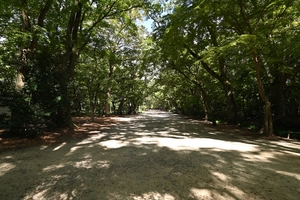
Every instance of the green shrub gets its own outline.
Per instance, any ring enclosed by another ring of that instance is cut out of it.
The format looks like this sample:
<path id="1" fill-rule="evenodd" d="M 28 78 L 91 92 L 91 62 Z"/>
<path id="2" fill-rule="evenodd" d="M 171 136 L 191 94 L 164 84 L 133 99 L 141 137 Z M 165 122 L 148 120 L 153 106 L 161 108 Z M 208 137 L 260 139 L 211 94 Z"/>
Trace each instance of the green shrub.
<path id="1" fill-rule="evenodd" d="M 22 95 L 18 94 L 13 99 L 13 100 L 9 105 L 12 114 L 11 119 L 8 125 L 8 134 L 11 136 L 16 137 L 34 137 L 38 135 L 41 131 L 41 126 L 43 125 L 43 121 L 41 117 L 39 115 L 39 110 L 36 106 L 32 105 L 30 105 L 30 98 L 26 98 L 26 95 Z"/>

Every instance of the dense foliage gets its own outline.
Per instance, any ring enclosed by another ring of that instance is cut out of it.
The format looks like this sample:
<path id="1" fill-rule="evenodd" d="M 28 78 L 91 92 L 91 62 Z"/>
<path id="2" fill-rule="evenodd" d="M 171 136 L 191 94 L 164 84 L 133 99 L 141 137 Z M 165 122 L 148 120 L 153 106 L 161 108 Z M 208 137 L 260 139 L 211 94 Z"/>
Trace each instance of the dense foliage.
<path id="1" fill-rule="evenodd" d="M 2 106 L 8 106 L 11 111 L 10 133 L 25 136 L 32 135 L 32 129 L 41 128 L 46 126 L 73 127 L 72 114 L 89 114 L 92 121 L 96 112 L 97 115 L 116 113 L 120 114 L 125 113 L 129 114 L 136 113 L 142 104 L 144 97 L 147 93 L 146 65 L 144 61 L 143 42 L 147 36 L 143 27 L 137 25 L 137 22 L 142 21 L 142 9 L 146 9 L 150 4 L 145 1 L 134 1 L 130 0 L 122 1 L 65 0 L 57 1 L 50 0 L 42 1 L 23 0 L 6 2 L 1 5 L 1 44 L 0 48 L 1 52 L 1 85 L 6 86 L 1 88 Z"/>
<path id="2" fill-rule="evenodd" d="M 256 122 L 266 135 L 272 134 L 282 128 L 291 129 L 299 127 L 300 121 L 300 79 L 300 45 L 296 41 L 300 41 L 300 2 L 293 0 L 181 0 L 163 1 L 127 0 L 119 1 L 97 0 L 66 0 L 52 1 L 14 0 L 1 3 L 0 11 L 0 103 L 11 110 L 10 119 L 1 114 L 1 126 L 8 127 L 11 135 L 34 136 L 45 127 L 64 127 L 73 128 L 72 115 L 89 115 L 92 122 L 95 116 L 105 116 L 111 114 L 133 114 L 144 108 L 159 108 L 189 115 L 198 115 L 216 124 L 219 120 L 234 124 L 249 122 Z M 151 36 L 141 24 L 145 18 L 153 21 Z"/>
<path id="3" fill-rule="evenodd" d="M 177 101 L 170 102 L 165 98 L 169 107 L 187 114 L 195 113 L 194 108 L 201 104 L 202 109 L 196 109 L 199 114 L 204 114 L 213 121 L 221 118 L 226 119 L 228 123 L 235 124 L 248 120 L 260 119 L 264 134 L 268 135 L 274 132 L 273 126 L 277 127 L 295 128 L 299 127 L 299 76 L 300 69 L 299 44 L 295 43 L 299 38 L 299 2 L 291 0 L 264 1 L 258 0 L 249 1 L 243 0 L 219 0 L 215 1 L 207 0 L 178 0 L 166 5 L 164 13 L 155 13 L 157 25 L 154 34 L 161 61 L 161 66 L 165 71 L 161 75 L 161 79 L 176 80 L 181 76 L 187 83 L 170 81 L 162 81 L 169 87 L 169 91 Z M 198 97 L 198 101 L 191 100 Z"/>

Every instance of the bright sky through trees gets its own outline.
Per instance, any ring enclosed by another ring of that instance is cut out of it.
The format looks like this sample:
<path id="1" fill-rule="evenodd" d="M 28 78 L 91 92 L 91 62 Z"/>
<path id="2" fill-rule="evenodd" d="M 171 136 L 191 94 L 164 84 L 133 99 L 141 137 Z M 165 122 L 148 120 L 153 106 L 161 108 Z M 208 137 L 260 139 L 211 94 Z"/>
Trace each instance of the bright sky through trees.
<path id="1" fill-rule="evenodd" d="M 152 31 L 152 26 L 153 20 L 149 19 L 145 21 L 144 22 L 144 26 L 146 27 L 147 31 L 151 33 Z"/>

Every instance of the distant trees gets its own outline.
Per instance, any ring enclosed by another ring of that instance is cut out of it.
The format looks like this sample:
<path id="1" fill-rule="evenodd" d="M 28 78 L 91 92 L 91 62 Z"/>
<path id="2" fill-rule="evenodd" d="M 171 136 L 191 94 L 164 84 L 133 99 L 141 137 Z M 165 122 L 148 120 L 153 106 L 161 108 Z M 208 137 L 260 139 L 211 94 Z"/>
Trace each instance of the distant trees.
<path id="1" fill-rule="evenodd" d="M 141 29 L 135 23 L 141 16 L 141 9 L 151 5 L 145 1 L 114 1 L 66 0 L 56 1 L 50 0 L 39 2 L 28 0 L 22 0 L 2 3 L 0 14 L 1 39 L 0 50 L 3 54 L 1 56 L 1 75 L 0 80 L 3 85 L 16 85 L 1 89 L 2 95 L 10 95 L 13 100 L 6 103 L 12 111 L 12 123 L 18 123 L 13 131 L 23 135 L 31 127 L 36 127 L 32 120 L 41 125 L 49 122 L 52 126 L 73 128 L 72 115 L 74 107 L 78 112 L 88 98 L 91 119 L 93 118 L 96 107 L 100 105 L 100 99 L 106 101 L 105 115 L 109 113 L 108 108 L 112 101 L 110 93 L 113 93 L 115 78 L 115 68 L 123 68 L 131 81 L 135 81 L 143 75 L 131 77 L 129 73 L 140 73 L 142 60 L 140 43 L 143 39 Z M 142 101 L 132 100 L 129 113 L 135 112 Z M 144 91 L 133 82 L 129 88 L 121 88 L 135 93 L 136 89 Z M 43 120 L 29 119 L 29 116 L 36 117 Z M 104 91 L 107 98 L 102 99 Z M 123 95 L 127 102 L 127 96 Z M 87 91 L 82 90 L 85 86 Z"/>
<path id="2" fill-rule="evenodd" d="M 300 2 L 292 0 L 254 0 L 250 1 L 238 0 L 196 0 L 158 1 L 157 5 L 150 1 L 140 0 L 108 1 L 78 0 L 40 1 L 26 0 L 3 2 L 0 6 L 0 84 L 1 105 L 10 107 L 12 111 L 10 129 L 13 133 L 26 136 L 34 135 L 37 127 L 53 126 L 73 129 L 72 115 L 88 114 L 93 122 L 95 116 L 114 114 L 135 114 L 140 106 L 162 108 L 191 115 L 200 115 L 216 124 L 218 120 L 224 120 L 231 124 L 237 124 L 243 121 L 260 119 L 265 136 L 274 132 L 273 123 L 277 126 L 296 127 L 299 123 L 300 108 L 299 93 L 300 86 L 299 65 L 300 46 L 296 41 L 300 40 L 299 16 Z M 139 25 L 144 16 L 153 20 L 153 32 L 152 37 Z"/>
<path id="3" fill-rule="evenodd" d="M 222 0 L 216 1 L 202 0 L 184 1 L 178 0 L 171 6 L 171 12 L 154 13 L 158 25 L 154 34 L 161 53 L 162 66 L 170 71 L 176 72 L 176 76 L 180 75 L 192 84 L 190 88 L 199 88 L 196 94 L 192 90 L 188 93 L 194 96 L 199 95 L 205 111 L 210 110 L 210 116 L 219 115 L 218 111 L 227 110 L 227 123 L 236 124 L 239 120 L 240 116 L 247 117 L 263 117 L 263 134 L 268 135 L 273 134 L 273 120 L 278 124 L 284 124 L 288 126 L 299 124 L 299 119 L 293 118 L 299 115 L 299 100 L 297 95 L 291 95 L 298 87 L 297 79 L 299 68 L 299 44 L 289 42 L 299 37 L 299 17 L 298 12 L 299 2 L 290 0 L 262 1 L 258 0 L 252 1 L 235 0 L 229 1 Z M 263 105 L 256 99 L 261 98 Z M 178 93 L 175 99 L 181 99 Z M 177 84 L 176 90 L 182 85 Z M 184 111 L 187 106 L 181 106 Z M 178 107 L 178 103 L 172 105 Z M 187 92 L 181 94 L 186 96 Z"/>

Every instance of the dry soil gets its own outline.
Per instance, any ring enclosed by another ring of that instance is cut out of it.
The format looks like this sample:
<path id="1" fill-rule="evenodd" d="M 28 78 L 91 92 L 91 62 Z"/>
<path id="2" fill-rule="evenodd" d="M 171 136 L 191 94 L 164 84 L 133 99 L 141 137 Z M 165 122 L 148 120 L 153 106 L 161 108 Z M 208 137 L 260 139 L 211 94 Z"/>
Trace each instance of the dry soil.
<path id="1" fill-rule="evenodd" d="M 291 200 L 300 198 L 300 142 L 291 140 L 273 140 L 242 134 L 232 129 L 224 131 L 203 125 L 201 121 L 181 117 L 170 113 L 159 111 L 149 111 L 137 116 L 113 118 L 117 122 L 103 128 L 101 124 L 86 122 L 78 127 L 77 133 L 84 132 L 90 135 L 85 138 L 77 138 L 56 143 L 47 143 L 19 149 L 9 149 L 0 153 L 0 200 L 26 199 L 98 199 L 102 200 L 147 199 L 227 199 L 242 199 L 249 200 L 254 199 Z"/>

